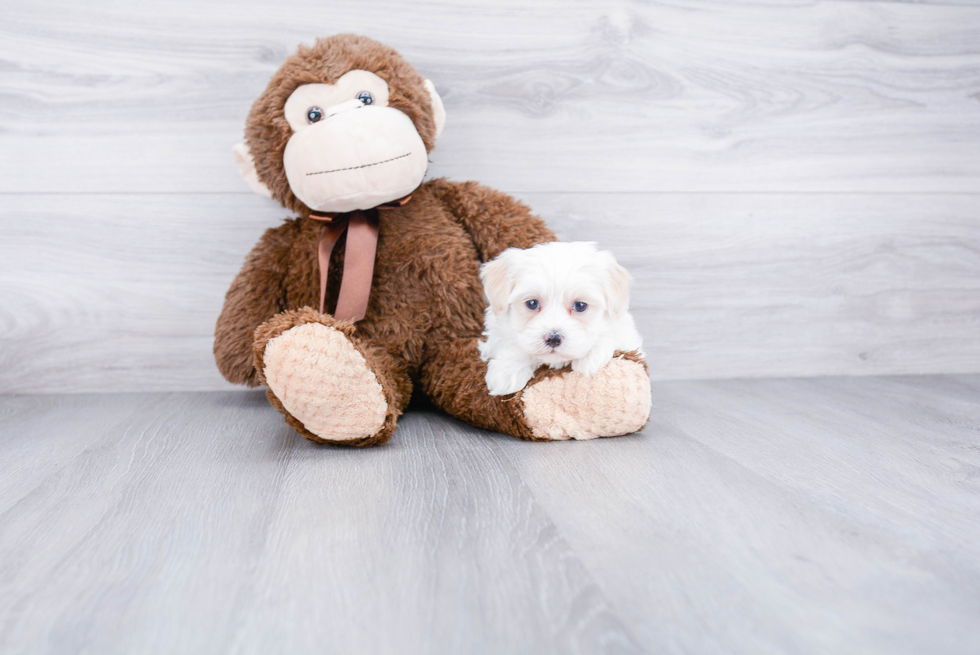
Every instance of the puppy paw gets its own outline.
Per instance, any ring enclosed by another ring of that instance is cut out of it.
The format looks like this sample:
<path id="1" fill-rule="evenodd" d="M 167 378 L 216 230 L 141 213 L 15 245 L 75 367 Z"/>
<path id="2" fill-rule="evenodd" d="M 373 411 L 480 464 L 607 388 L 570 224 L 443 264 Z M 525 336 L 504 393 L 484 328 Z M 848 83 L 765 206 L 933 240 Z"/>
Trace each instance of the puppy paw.
<path id="1" fill-rule="evenodd" d="M 477 345 L 481 360 L 486 362 L 491 358 L 492 354 L 492 349 L 488 340 L 477 340 Z"/>
<path id="2" fill-rule="evenodd" d="M 587 377 L 593 376 L 597 373 L 612 360 L 614 353 L 614 349 L 610 347 L 597 346 L 585 357 L 572 362 L 572 370 L 577 373 Z"/>
<path id="3" fill-rule="evenodd" d="M 589 377 L 574 370 L 546 376 L 527 387 L 520 396 L 524 409 L 524 418 L 534 437 L 545 440 L 589 439 L 629 434 L 641 430 L 649 418 L 651 407 L 651 387 L 645 363 L 636 353 L 626 353 L 615 358 Z"/>
<path id="4" fill-rule="evenodd" d="M 526 366 L 516 365 L 510 365 L 498 359 L 491 359 L 488 364 L 486 379 L 488 390 L 490 396 L 497 396 L 513 394 L 523 389 L 533 376 L 534 370 Z"/>

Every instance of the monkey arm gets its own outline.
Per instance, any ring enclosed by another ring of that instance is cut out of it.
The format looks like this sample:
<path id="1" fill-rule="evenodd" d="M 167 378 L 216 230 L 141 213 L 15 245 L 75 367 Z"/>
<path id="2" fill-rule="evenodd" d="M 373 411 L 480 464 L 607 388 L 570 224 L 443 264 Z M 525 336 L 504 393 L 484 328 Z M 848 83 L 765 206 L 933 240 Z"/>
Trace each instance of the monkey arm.
<path id="1" fill-rule="evenodd" d="M 508 247 L 525 248 L 538 244 L 557 240 L 554 234 L 541 219 L 533 215 L 526 205 L 509 195 L 474 182 L 453 182 L 440 178 L 431 183 L 434 192 L 447 206 L 453 215 L 471 236 L 483 262 L 491 260 Z"/>
<path id="2" fill-rule="evenodd" d="M 284 294 L 284 283 L 292 239 L 293 223 L 289 222 L 281 226 L 268 229 L 246 259 L 244 265 L 227 292 L 224 305 L 216 326 L 214 346 L 214 353 L 217 365 L 223 376 L 230 382 L 255 386 L 259 384 L 253 364 L 253 345 L 255 328 L 285 309 Z"/>
<path id="3" fill-rule="evenodd" d="M 489 396 L 486 382 L 487 364 L 480 358 L 477 338 L 447 340 L 430 346 L 431 356 L 422 368 L 421 381 L 424 392 L 435 405 L 451 415 L 475 426 L 500 432 L 523 439 L 535 440 L 534 436 L 523 415 L 523 408 L 513 397 Z"/>

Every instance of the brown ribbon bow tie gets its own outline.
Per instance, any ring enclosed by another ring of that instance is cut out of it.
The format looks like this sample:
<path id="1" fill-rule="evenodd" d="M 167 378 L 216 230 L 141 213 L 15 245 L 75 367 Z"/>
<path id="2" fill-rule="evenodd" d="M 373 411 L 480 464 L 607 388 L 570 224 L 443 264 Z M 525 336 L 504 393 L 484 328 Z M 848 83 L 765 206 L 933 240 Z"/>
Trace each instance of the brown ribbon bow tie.
<path id="1" fill-rule="evenodd" d="M 340 291 L 334 317 L 339 320 L 358 321 L 364 317 L 368 304 L 377 248 L 379 210 L 401 207 L 409 201 L 411 196 L 370 209 L 343 213 L 311 213 L 310 218 L 324 223 L 321 229 L 318 246 L 318 261 L 320 277 L 320 312 L 325 313 L 325 301 L 330 259 L 334 247 L 342 234 L 347 231 L 344 265 Z"/>

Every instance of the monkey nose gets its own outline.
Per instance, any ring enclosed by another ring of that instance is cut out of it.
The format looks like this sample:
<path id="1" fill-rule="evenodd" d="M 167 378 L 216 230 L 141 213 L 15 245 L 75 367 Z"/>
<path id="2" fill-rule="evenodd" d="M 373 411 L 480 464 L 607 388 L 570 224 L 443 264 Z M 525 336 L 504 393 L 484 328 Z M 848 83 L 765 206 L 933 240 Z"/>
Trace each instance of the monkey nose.
<path id="1" fill-rule="evenodd" d="M 548 346 L 553 348 L 559 346 L 561 343 L 563 338 L 561 334 L 557 332 L 550 332 L 545 338 L 545 342 Z"/>

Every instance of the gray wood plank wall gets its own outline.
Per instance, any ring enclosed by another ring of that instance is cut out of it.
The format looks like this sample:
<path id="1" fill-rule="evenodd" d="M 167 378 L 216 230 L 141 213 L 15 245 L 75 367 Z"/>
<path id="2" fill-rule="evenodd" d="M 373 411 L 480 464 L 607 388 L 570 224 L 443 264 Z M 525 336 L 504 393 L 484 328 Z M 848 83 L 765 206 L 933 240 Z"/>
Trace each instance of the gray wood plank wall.
<path id="1" fill-rule="evenodd" d="M 73 3 L 62 1 L 4 2 L 0 41 L 0 392 L 226 389 L 210 358 L 211 332 L 225 289 L 260 233 L 289 214 L 271 202 L 250 194 L 231 163 L 230 146 L 240 140 L 247 109 L 280 63 L 300 42 L 342 31 L 362 32 L 395 46 L 435 83 L 447 104 L 448 126 L 432 157 L 431 175 L 482 181 L 526 200 L 566 239 L 594 240 L 616 252 L 637 278 L 633 302 L 657 379 L 745 376 L 980 372 L 980 5 L 966 4 L 844 1 L 498 2 L 223 2 Z"/>

